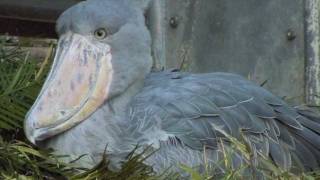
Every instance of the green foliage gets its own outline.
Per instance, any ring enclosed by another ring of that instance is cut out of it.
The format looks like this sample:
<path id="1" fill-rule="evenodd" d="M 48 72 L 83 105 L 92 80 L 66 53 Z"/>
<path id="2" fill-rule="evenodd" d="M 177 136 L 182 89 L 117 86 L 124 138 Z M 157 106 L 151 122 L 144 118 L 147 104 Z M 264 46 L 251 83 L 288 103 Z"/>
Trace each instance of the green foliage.
<path id="1" fill-rule="evenodd" d="M 225 171 L 223 175 L 219 174 L 214 174 L 214 167 L 210 168 L 206 168 L 206 172 L 202 174 L 199 173 L 193 169 L 184 165 L 181 165 L 182 170 L 183 170 L 192 176 L 192 180 L 203 180 L 220 179 L 224 180 L 245 179 L 261 179 L 261 176 L 269 180 L 277 179 L 280 180 L 313 180 L 320 179 L 320 172 L 312 172 L 299 174 L 295 174 L 292 172 L 286 171 L 275 165 L 270 158 L 259 155 L 258 158 L 254 156 L 250 146 L 244 141 L 240 141 L 230 136 L 226 138 L 228 138 L 231 144 L 229 148 L 225 146 L 222 142 L 220 143 L 223 150 L 223 154 L 224 158 L 220 163 L 221 166 L 224 167 Z M 240 153 L 243 158 L 245 159 L 245 163 L 240 167 L 236 168 L 232 167 L 232 157 L 236 153 Z M 249 174 L 245 172 L 250 172 Z M 258 160 L 258 163 L 255 161 Z"/>
<path id="2" fill-rule="evenodd" d="M 18 141 L 12 142 L 6 142 L 0 139 L 0 177 L 7 179 L 11 179 L 16 178 L 16 179 L 27 178 L 35 179 L 56 178 L 60 178 L 72 175 L 74 170 L 68 165 L 59 162 L 57 158 L 48 152 L 34 149 L 33 147 L 23 142 Z"/>
<path id="3" fill-rule="evenodd" d="M 155 175 L 155 174 L 151 167 L 144 164 L 144 160 L 148 158 L 153 153 L 149 153 L 148 154 L 149 148 L 147 148 L 143 151 L 140 153 L 136 153 L 138 148 L 136 148 L 129 154 L 127 158 L 127 162 L 123 164 L 121 171 L 113 171 L 108 168 L 109 161 L 106 155 L 104 156 L 102 161 L 95 167 L 92 169 L 80 174 L 74 176 L 69 179 L 74 180 L 86 179 L 91 180 L 99 179 L 118 180 L 148 180 L 163 179 L 167 179 L 164 177 L 169 177 L 164 175 L 163 176 L 159 176 Z"/>
<path id="4" fill-rule="evenodd" d="M 49 61 L 51 54 L 51 52 L 48 56 L 46 60 L 39 66 L 38 62 L 34 60 L 30 60 L 28 57 L 28 53 L 25 53 L 16 47 L 12 48 L 7 48 L 0 44 L 0 129 L 11 130 L 18 128 L 22 128 L 24 117 L 28 110 L 30 108 L 38 94 L 45 76 L 49 68 Z"/>

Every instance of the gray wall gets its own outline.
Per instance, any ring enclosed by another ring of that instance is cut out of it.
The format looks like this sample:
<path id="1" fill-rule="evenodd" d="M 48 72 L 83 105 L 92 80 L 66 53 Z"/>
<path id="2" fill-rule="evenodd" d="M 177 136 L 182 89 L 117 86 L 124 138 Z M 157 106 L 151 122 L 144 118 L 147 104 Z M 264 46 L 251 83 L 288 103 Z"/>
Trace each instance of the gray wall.
<path id="1" fill-rule="evenodd" d="M 305 73 L 304 4 L 304 0 L 268 0 L 264 1 L 258 0 L 176 0 L 172 1 L 168 0 L 166 3 L 166 46 L 166 68 L 178 68 L 197 73 L 220 71 L 231 72 L 240 74 L 260 84 L 266 81 L 265 87 L 281 97 L 286 97 L 287 101 L 294 103 L 303 103 L 305 99 Z"/>

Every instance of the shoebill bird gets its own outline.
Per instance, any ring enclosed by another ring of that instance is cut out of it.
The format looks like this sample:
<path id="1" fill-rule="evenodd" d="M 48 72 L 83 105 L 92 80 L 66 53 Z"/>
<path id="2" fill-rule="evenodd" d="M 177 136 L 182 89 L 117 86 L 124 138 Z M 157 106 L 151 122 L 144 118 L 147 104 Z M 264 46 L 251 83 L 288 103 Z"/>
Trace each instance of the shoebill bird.
<path id="1" fill-rule="evenodd" d="M 290 107 L 282 100 L 261 87 L 238 75 L 225 73 L 192 74 L 173 71 L 151 72 L 152 63 L 150 34 L 145 24 L 145 12 L 150 4 L 150 0 L 89 0 L 80 3 L 65 11 L 58 20 L 57 25 L 59 40 L 54 63 L 41 92 L 25 119 L 25 133 L 29 140 L 35 144 L 54 149 L 57 154 L 68 154 L 72 160 L 81 155 L 88 154 L 77 162 L 84 167 L 91 167 L 99 162 L 107 146 L 106 153 L 110 159 L 110 168 L 119 169 L 129 153 L 138 145 L 142 147 L 151 146 L 156 152 L 144 162 L 152 167 L 159 173 L 171 167 L 172 171 L 178 171 L 181 164 L 201 169 L 205 162 L 213 165 L 219 163 L 223 157 L 223 151 L 231 147 L 230 137 L 246 141 L 252 152 L 252 156 L 257 158 L 261 156 L 270 157 L 274 164 L 286 170 L 313 170 L 319 168 L 320 158 L 320 118 L 309 110 Z M 239 151 L 232 154 L 232 167 L 239 167 L 246 161 Z"/>

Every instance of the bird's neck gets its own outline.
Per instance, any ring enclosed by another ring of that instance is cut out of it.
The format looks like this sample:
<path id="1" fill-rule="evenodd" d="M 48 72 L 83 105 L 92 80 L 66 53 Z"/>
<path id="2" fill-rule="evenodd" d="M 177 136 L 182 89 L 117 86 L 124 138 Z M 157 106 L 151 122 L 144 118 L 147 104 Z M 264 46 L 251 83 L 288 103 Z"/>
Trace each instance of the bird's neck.
<path id="1" fill-rule="evenodd" d="M 118 95 L 111 98 L 100 108 L 105 109 L 108 111 L 111 111 L 107 114 L 113 114 L 117 116 L 122 116 L 127 113 L 126 112 L 129 104 L 134 96 L 140 92 L 144 85 L 144 79 L 141 79 L 136 81 L 124 91 Z"/>
<path id="2" fill-rule="evenodd" d="M 144 80 L 137 81 L 129 87 L 121 94 L 110 99 L 101 107 L 87 119 L 80 124 L 65 132 L 49 140 L 45 146 L 54 149 L 57 153 L 70 155 L 70 159 L 67 159 L 66 161 L 74 159 L 84 154 L 89 155 L 78 162 L 83 167 L 91 167 L 100 161 L 102 154 L 107 146 L 107 152 L 110 156 L 109 157 L 113 158 L 111 164 L 117 168 L 118 162 L 122 161 L 125 156 L 134 148 L 137 143 L 135 139 L 131 137 L 127 131 L 130 125 L 127 116 L 128 106 L 131 100 L 143 87 Z"/>

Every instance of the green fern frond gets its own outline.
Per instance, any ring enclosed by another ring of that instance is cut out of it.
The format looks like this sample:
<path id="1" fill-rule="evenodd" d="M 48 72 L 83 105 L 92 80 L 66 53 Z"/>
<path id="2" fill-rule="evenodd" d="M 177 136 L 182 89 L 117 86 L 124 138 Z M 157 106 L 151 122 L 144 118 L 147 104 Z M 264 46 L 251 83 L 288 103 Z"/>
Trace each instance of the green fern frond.
<path id="1" fill-rule="evenodd" d="M 52 54 L 52 46 L 48 56 L 44 62 L 39 64 L 36 60 L 30 60 L 28 53 L 23 52 L 20 48 L 10 48 L 10 49 L 0 46 L 1 50 L 0 51 L 0 129 L 11 130 L 17 128 L 21 128 L 22 126 L 25 115 L 33 103 L 37 96 L 50 66 L 50 61 Z"/>

